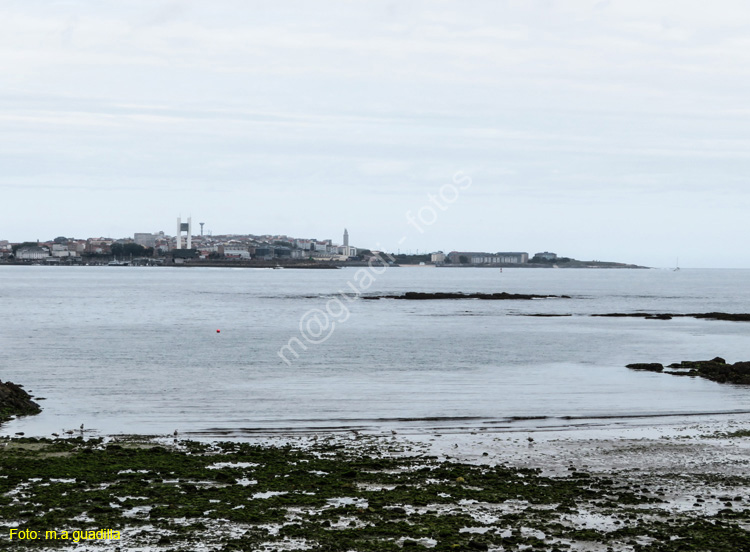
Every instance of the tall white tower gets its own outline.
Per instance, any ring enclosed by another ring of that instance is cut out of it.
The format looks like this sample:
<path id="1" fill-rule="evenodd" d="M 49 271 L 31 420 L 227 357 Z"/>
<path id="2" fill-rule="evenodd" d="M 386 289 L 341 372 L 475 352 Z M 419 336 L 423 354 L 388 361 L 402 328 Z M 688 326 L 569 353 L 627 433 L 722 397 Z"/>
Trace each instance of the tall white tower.
<path id="1" fill-rule="evenodd" d="M 349 245 L 349 234 L 347 229 L 345 228 L 343 236 L 343 245 L 346 247 L 350 246 Z"/>
<path id="2" fill-rule="evenodd" d="M 191 217 L 188 217 L 186 224 L 181 221 L 181 217 L 177 217 L 177 230 L 175 244 L 175 249 L 183 249 L 183 238 L 182 233 L 186 231 L 186 249 L 192 249 L 192 230 Z"/>

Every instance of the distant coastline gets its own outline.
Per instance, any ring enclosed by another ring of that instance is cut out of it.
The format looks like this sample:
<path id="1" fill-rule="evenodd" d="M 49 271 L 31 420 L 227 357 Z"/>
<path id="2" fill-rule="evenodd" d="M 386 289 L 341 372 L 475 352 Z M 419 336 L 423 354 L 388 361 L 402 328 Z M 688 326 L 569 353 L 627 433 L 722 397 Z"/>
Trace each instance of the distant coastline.
<path id="1" fill-rule="evenodd" d="M 487 265 L 442 265 L 438 268 L 514 268 L 563 269 L 589 268 L 608 269 L 651 269 L 652 267 L 631 264 L 612 262 L 605 262 L 593 261 L 589 262 L 581 261 L 573 262 L 559 265 L 539 264 L 533 264 L 529 263 L 523 264 L 509 264 Z"/>
<path id="2" fill-rule="evenodd" d="M 78 239 L 61 236 L 49 241 L 12 243 L 7 240 L 0 240 L 0 263 L 31 265 L 99 266 L 180 266 L 272 268 L 336 268 L 352 266 L 368 266 L 374 262 L 380 265 L 399 266 L 470 267 L 495 268 L 527 267 L 550 268 L 618 268 L 643 269 L 648 267 L 627 263 L 595 260 L 583 261 L 548 251 L 531 254 L 521 251 L 492 252 L 463 250 L 423 252 L 390 252 L 350 246 L 348 230 L 344 230 L 342 246 L 329 239 L 324 240 L 296 238 L 285 235 L 192 235 L 190 218 L 186 224 L 179 222 L 177 236 L 173 237 L 163 233 L 135 233 L 133 238 L 96 238 Z"/>
<path id="3" fill-rule="evenodd" d="M 271 261 L 263 260 L 244 260 L 186 259 L 179 262 L 162 262 L 154 263 L 149 259 L 135 259 L 131 262 L 125 262 L 118 264 L 112 268 L 136 266 L 143 267 L 176 267 L 247 268 L 290 269 L 336 269 L 348 267 L 361 267 L 368 266 L 368 261 L 320 261 L 278 260 Z M 559 268 L 570 269 L 594 268 L 599 269 L 649 269 L 653 267 L 613 262 L 587 261 L 572 261 L 558 265 L 530 263 L 465 264 L 436 264 L 428 262 L 410 262 L 394 262 L 388 266 L 396 268 L 401 267 L 445 268 L 480 268 L 487 269 L 510 268 L 537 269 L 555 269 Z M 65 262 L 47 263 L 36 261 L 24 261 L 9 260 L 0 262 L 0 266 L 107 266 L 111 264 L 107 261 L 87 262 Z"/>

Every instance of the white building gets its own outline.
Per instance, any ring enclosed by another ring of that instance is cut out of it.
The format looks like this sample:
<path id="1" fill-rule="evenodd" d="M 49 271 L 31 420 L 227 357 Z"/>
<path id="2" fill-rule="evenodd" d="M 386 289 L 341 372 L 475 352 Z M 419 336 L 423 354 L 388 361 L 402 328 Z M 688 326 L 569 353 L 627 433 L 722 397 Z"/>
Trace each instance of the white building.
<path id="1" fill-rule="evenodd" d="M 188 217 L 187 222 L 184 224 L 179 216 L 177 219 L 177 232 L 175 240 L 175 249 L 180 249 L 184 248 L 188 249 L 192 249 L 192 226 L 191 217 Z M 187 233 L 183 242 L 183 232 Z"/>
<path id="2" fill-rule="evenodd" d="M 46 247 L 34 246 L 28 246 L 17 249 L 15 257 L 19 260 L 42 260 L 47 258 L 51 255 L 49 251 Z"/>
<path id="3" fill-rule="evenodd" d="M 474 265 L 503 264 L 524 264 L 528 262 L 528 253 L 524 252 L 500 252 L 496 253 L 476 252 L 460 252 L 454 251 L 447 255 L 453 264 L 464 264 L 466 263 Z"/>
<path id="4" fill-rule="evenodd" d="M 309 251 L 313 249 L 313 242 L 312 240 L 304 239 L 295 239 L 294 243 L 295 247 L 296 247 L 303 250 Z"/>
<path id="5" fill-rule="evenodd" d="M 52 246 L 51 255 L 54 257 L 71 257 L 76 256 L 76 252 L 70 250 L 67 244 L 53 244 Z"/>
<path id="6" fill-rule="evenodd" d="M 219 246 L 219 253 L 226 257 L 230 257 L 246 259 L 250 259 L 250 252 L 248 246 L 244 244 L 224 244 L 223 246 Z"/>
<path id="7" fill-rule="evenodd" d="M 327 240 L 323 241 L 314 241 L 314 250 L 318 252 L 325 253 L 332 253 L 332 244 L 331 240 Z"/>
<path id="8" fill-rule="evenodd" d="M 156 243 L 156 235 L 152 233 L 134 233 L 134 243 L 135 243 L 144 247 L 155 247 Z"/>
<path id="9" fill-rule="evenodd" d="M 500 259 L 500 263 L 513 264 L 523 264 L 527 263 L 529 258 L 528 253 L 524 252 L 499 252 L 496 254 Z"/>

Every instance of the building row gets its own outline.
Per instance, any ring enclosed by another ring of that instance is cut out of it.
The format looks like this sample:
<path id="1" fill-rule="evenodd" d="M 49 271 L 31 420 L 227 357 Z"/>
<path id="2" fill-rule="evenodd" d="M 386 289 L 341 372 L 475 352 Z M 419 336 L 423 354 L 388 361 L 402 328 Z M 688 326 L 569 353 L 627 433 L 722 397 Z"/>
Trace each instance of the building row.
<path id="1" fill-rule="evenodd" d="M 483 252 L 453 251 L 447 254 L 440 252 L 431 253 L 431 263 L 438 265 L 450 264 L 455 265 L 519 265 L 529 263 L 529 254 L 525 252 L 499 252 L 495 253 Z M 544 252 L 535 254 L 533 259 L 542 259 L 550 261 L 554 261 L 557 257 L 556 253 Z"/>
<path id="2" fill-rule="evenodd" d="M 47 261 L 66 259 L 70 262 L 80 261 L 82 257 L 111 256 L 170 256 L 189 258 L 270 259 L 288 259 L 345 260 L 358 256 L 358 250 L 350 245 L 348 231 L 344 230 L 344 245 L 335 244 L 332 240 L 302 239 L 281 235 L 271 235 L 169 236 L 163 232 L 151 233 L 136 232 L 132 239 L 90 238 L 83 240 L 61 237 L 49 242 L 13 244 L 7 241 L 0 241 L 0 257 L 10 257 L 22 261 Z M 190 232 L 190 224 L 178 222 L 180 230 Z M 131 243 L 141 247 L 132 247 Z"/>

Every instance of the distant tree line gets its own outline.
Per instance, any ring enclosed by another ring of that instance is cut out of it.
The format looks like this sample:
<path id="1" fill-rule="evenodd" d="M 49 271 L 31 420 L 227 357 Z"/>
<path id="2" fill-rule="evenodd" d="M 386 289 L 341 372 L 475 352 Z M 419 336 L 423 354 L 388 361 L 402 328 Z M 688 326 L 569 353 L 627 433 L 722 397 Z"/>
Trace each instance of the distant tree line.
<path id="1" fill-rule="evenodd" d="M 15 257 L 15 255 L 18 249 L 28 247 L 35 247 L 39 245 L 37 242 L 24 242 L 20 244 L 16 244 L 12 246 L 12 252 Z"/>
<path id="2" fill-rule="evenodd" d="M 431 261 L 431 254 L 417 255 L 398 254 L 394 256 L 396 264 L 417 264 L 421 262 L 425 262 L 426 263 Z"/>
<path id="3" fill-rule="evenodd" d="M 152 247 L 145 247 L 135 243 L 128 243 L 124 244 L 118 243 L 114 243 L 111 247 L 111 254 L 116 257 L 128 257 L 132 255 L 134 257 L 149 257 L 153 256 L 154 250 Z"/>
<path id="4" fill-rule="evenodd" d="M 571 262 L 573 259 L 566 257 L 560 257 L 553 259 L 549 259 L 537 256 L 535 256 L 527 262 L 529 263 L 542 264 L 562 264 Z"/>

